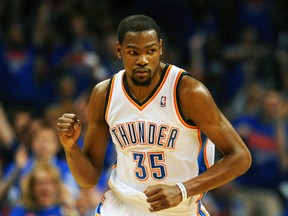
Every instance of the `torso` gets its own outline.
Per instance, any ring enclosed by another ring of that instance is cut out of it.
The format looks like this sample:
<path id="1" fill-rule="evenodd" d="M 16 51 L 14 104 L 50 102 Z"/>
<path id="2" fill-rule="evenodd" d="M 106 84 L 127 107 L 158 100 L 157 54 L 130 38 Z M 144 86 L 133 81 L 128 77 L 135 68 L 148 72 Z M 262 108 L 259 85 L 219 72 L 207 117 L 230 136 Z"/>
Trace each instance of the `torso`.
<path id="1" fill-rule="evenodd" d="M 201 132 L 197 126 L 187 124 L 181 117 L 178 107 L 176 97 L 176 88 L 179 79 L 184 70 L 172 65 L 168 65 L 163 72 L 163 75 L 155 88 L 149 96 L 141 103 L 135 99 L 123 85 L 124 71 L 121 71 L 113 77 L 109 94 L 105 118 L 109 126 L 111 136 L 117 152 L 117 163 L 114 168 L 109 182 L 111 189 L 121 197 L 143 208 L 147 203 L 142 192 L 147 186 L 164 183 L 170 185 L 174 185 L 178 182 L 186 181 L 198 175 L 199 171 L 198 155 L 200 154 L 202 146 Z M 196 201 L 201 195 L 192 198 Z M 135 198 L 140 201 L 135 202 Z"/>

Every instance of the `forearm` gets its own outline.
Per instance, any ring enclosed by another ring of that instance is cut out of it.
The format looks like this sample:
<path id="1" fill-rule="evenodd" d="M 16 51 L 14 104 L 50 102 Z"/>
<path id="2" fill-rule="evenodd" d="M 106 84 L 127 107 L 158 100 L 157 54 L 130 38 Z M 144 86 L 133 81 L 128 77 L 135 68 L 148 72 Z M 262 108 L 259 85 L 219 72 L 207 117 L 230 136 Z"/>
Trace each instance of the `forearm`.
<path id="1" fill-rule="evenodd" d="M 84 188 L 88 188 L 92 187 L 96 184 L 97 184 L 99 178 L 101 174 L 101 169 L 93 166 L 92 162 L 91 161 L 88 157 L 88 156 L 83 153 L 77 144 L 76 144 L 71 147 L 72 148 L 66 149 L 64 147 L 67 162 L 71 172 L 76 181 L 79 185 L 80 186 Z"/>
<path id="2" fill-rule="evenodd" d="M 242 153 L 230 153 L 228 154 L 218 161 L 205 172 L 198 176 L 194 178 L 183 183 L 187 191 L 188 197 L 203 193 L 213 189 L 229 182 L 246 172 L 250 166 L 251 162 L 250 154 L 247 151 Z"/>

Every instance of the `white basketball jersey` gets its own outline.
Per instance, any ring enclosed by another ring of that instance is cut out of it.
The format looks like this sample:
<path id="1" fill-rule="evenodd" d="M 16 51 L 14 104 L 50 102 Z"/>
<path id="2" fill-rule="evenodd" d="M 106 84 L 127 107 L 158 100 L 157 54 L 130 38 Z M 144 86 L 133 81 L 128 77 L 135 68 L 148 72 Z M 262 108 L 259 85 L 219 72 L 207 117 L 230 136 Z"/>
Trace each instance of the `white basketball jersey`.
<path id="1" fill-rule="evenodd" d="M 124 70 L 118 72 L 111 80 L 105 116 L 107 122 L 110 128 L 110 133 L 117 152 L 117 160 L 110 176 L 109 185 L 111 189 L 118 197 L 139 208 L 149 213 L 149 205 L 143 192 L 148 186 L 159 184 L 175 185 L 176 183 L 186 181 L 197 176 L 213 163 L 214 159 L 214 145 L 210 142 L 204 143 L 201 137 L 201 133 L 198 127 L 188 123 L 181 117 L 181 113 L 178 108 L 176 92 L 178 81 L 185 71 L 173 65 L 167 65 L 158 84 L 152 93 L 142 104 L 138 103 L 124 86 L 123 82 Z M 201 206 L 200 199 L 204 194 L 202 194 L 189 198 L 176 207 L 159 212 L 158 215 L 199 215 Z M 187 100 L 193 100 L 193 98 L 187 98 Z"/>

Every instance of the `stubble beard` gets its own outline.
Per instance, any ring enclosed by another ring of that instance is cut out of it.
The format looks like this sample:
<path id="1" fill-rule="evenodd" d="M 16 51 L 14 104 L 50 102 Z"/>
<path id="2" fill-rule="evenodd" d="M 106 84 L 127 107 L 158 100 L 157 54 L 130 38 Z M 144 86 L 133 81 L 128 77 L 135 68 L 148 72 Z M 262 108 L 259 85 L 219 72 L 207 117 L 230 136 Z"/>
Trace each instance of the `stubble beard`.
<path id="1" fill-rule="evenodd" d="M 140 81 L 132 77 L 131 79 L 134 85 L 137 86 L 149 86 L 151 83 L 152 78 L 150 76 L 147 80 L 141 81 Z"/>

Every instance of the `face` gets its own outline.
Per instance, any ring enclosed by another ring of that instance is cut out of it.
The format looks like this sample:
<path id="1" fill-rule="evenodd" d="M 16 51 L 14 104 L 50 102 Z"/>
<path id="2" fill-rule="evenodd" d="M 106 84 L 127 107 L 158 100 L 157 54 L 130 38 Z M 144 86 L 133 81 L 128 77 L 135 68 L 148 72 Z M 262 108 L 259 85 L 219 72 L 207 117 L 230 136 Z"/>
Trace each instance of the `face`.
<path id="1" fill-rule="evenodd" d="M 267 93 L 266 94 L 264 100 L 263 108 L 266 116 L 270 118 L 276 118 L 277 114 L 281 111 L 280 109 L 282 108 L 283 102 L 281 95 L 277 92 L 275 91 L 271 91 Z"/>
<path id="2" fill-rule="evenodd" d="M 57 198 L 58 192 L 57 184 L 55 180 L 47 171 L 42 170 L 40 171 L 39 171 L 35 177 L 34 193 L 38 203 L 42 207 L 48 207 L 52 205 L 56 202 Z"/>
<path id="3" fill-rule="evenodd" d="M 54 130 L 49 128 L 42 128 L 44 129 L 40 129 L 34 137 L 32 141 L 32 149 L 37 159 L 45 160 L 47 161 L 51 159 L 57 152 L 58 148 L 58 141 L 57 136 Z"/>
<path id="4" fill-rule="evenodd" d="M 158 71 L 160 67 L 160 57 L 162 54 L 162 40 L 159 41 L 156 33 L 153 29 L 148 31 L 138 32 L 130 32 L 126 33 L 125 38 L 122 44 L 117 43 L 117 47 L 116 50 L 118 57 L 122 58 L 126 74 L 129 80 L 131 80 L 134 85 L 141 86 L 147 86 L 152 82 L 153 78 Z"/>

